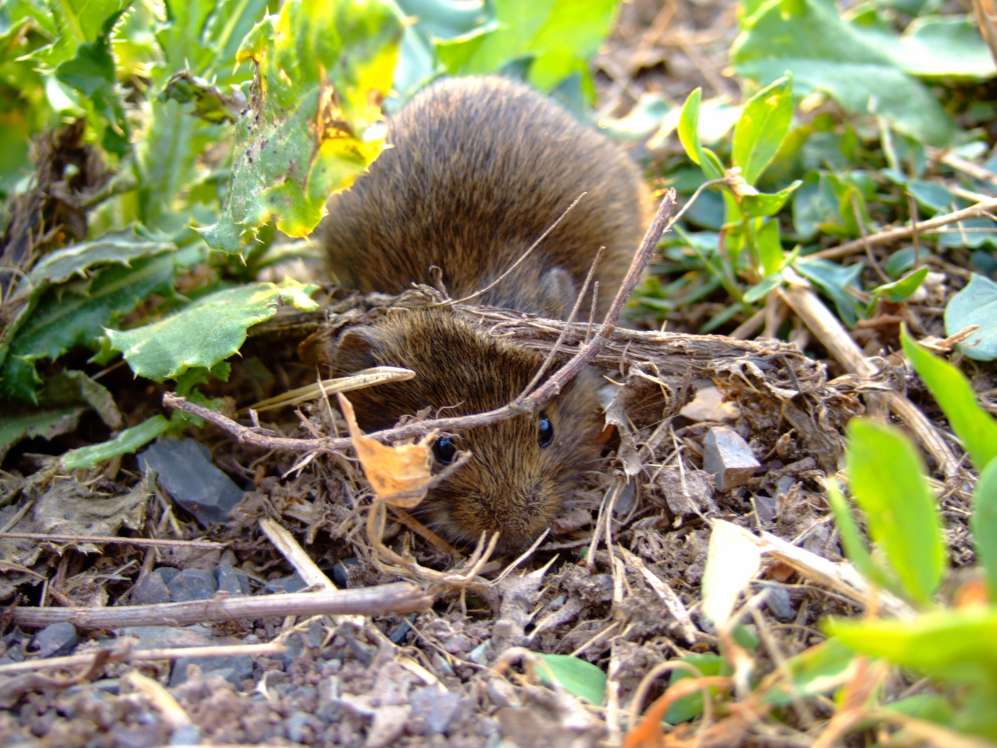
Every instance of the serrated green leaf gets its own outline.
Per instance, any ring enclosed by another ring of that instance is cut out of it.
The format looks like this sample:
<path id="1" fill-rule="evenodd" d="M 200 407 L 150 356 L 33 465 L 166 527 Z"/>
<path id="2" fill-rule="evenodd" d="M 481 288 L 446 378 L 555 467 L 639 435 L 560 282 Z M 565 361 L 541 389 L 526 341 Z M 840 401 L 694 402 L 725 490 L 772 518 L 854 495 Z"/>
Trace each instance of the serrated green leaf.
<path id="1" fill-rule="evenodd" d="M 924 469 L 916 450 L 907 438 L 894 427 L 855 417 L 849 422 L 846 467 L 852 496 L 865 513 L 870 536 L 881 549 L 908 598 L 921 605 L 928 605 L 940 582 L 945 564 L 946 554 L 937 504 L 924 477 Z"/>
<path id="2" fill-rule="evenodd" d="M 112 265 L 94 271 L 92 280 L 80 281 L 53 287 L 44 293 L 13 339 L 0 373 L 0 389 L 13 398 L 34 402 L 39 381 L 33 363 L 41 359 L 55 359 L 75 345 L 94 347 L 104 327 L 130 311 L 155 292 L 171 294 L 176 258 L 172 252 L 160 256 L 136 260 L 130 267 Z"/>
<path id="3" fill-rule="evenodd" d="M 945 414 L 953 430 L 962 442 L 977 470 L 981 472 L 992 462 L 997 460 L 997 422 L 979 405 L 972 386 L 956 367 L 931 353 L 914 341 L 904 328 L 901 335 L 903 350 Z"/>
<path id="4" fill-rule="evenodd" d="M 997 639 L 997 608 L 971 607 L 933 611 L 905 620 L 872 620 L 860 621 L 833 619 L 827 622 L 826 630 L 853 650 L 865 655 L 884 659 L 894 664 L 947 683 L 959 683 L 986 687 L 992 692 L 997 689 L 997 649 L 992 645 Z"/>
<path id="5" fill-rule="evenodd" d="M 126 429 L 110 440 L 102 443 L 71 450 L 63 454 L 60 460 L 61 467 L 66 470 L 87 469 L 92 468 L 105 461 L 135 451 L 164 433 L 171 423 L 163 415 L 156 415 L 133 427 Z"/>
<path id="6" fill-rule="evenodd" d="M 92 108 L 99 117 L 88 117 L 89 122 L 101 136 L 101 142 L 106 150 L 120 156 L 126 154 L 130 149 L 129 126 L 116 87 L 115 63 L 111 51 L 110 35 L 123 10 L 109 16 L 94 40 L 79 44 L 74 57 L 63 62 L 56 68 L 55 75 L 56 79 L 80 92 L 86 99 L 88 109 Z"/>
<path id="7" fill-rule="evenodd" d="M 529 57 L 528 81 L 541 90 L 549 91 L 569 76 L 579 75 L 584 93 L 590 101 L 595 97 L 587 64 L 607 36 L 616 12 L 617 0 L 592 0 L 583 4 L 566 0 L 493 0 L 494 17 L 487 20 L 485 26 L 462 36 L 440 41 L 436 46 L 438 57 L 450 74 L 457 75 L 492 73 L 500 71 L 514 61 Z"/>
<path id="8" fill-rule="evenodd" d="M 758 12 L 744 19 L 742 33 L 736 41 L 731 56 L 738 73 L 766 85 L 791 71 L 797 95 L 823 91 L 847 110 L 856 114 L 881 116 L 896 129 L 936 146 L 948 145 L 955 131 L 953 122 L 927 88 L 900 68 L 880 46 L 840 16 L 833 0 L 799 0 L 789 3 L 778 0 L 769 0 L 760 6 Z"/>
<path id="9" fill-rule="evenodd" d="M 970 282 L 948 302 L 944 314 L 946 334 L 953 335 L 971 325 L 979 325 L 979 330 L 958 346 L 961 351 L 971 358 L 982 361 L 992 361 L 997 359 L 997 283 L 975 273 L 971 275 Z"/>
<path id="10" fill-rule="evenodd" d="M 164 253 L 175 249 L 175 245 L 170 242 L 152 240 L 138 235 L 133 231 L 106 234 L 96 239 L 67 246 L 43 257 L 31 270 L 22 287 L 42 288 L 47 285 L 64 282 L 76 275 L 84 275 L 99 265 L 114 264 L 128 265 L 135 260 Z"/>
<path id="11" fill-rule="evenodd" d="M 997 601 L 997 460 L 992 460 L 981 473 L 974 491 L 973 500 L 973 513 L 971 519 L 971 528 L 979 562 L 985 573 L 990 601 Z"/>
<path id="12" fill-rule="evenodd" d="M 381 151 L 384 135 L 371 127 L 382 117 L 378 102 L 390 91 L 402 28 L 394 6 L 379 0 L 339 0 L 321 3 L 314 0 L 292 0 L 283 4 L 278 15 L 266 17 L 251 30 L 240 47 L 238 60 L 252 60 L 257 72 L 251 114 L 241 119 L 238 137 L 240 144 L 227 200 L 218 223 L 201 231 L 212 247 L 234 252 L 255 235 L 258 227 L 274 217 L 279 230 L 291 236 L 308 235 L 322 218 L 329 194 L 349 187 Z"/>
<path id="13" fill-rule="evenodd" d="M 101 33 L 107 19 L 123 10 L 130 4 L 130 0 L 48 0 L 50 16 L 55 28 L 52 45 L 40 50 L 33 55 L 47 66 L 53 68 L 73 57 L 81 44 L 94 42 Z"/>
<path id="14" fill-rule="evenodd" d="M 883 297 L 894 303 L 899 303 L 907 299 L 921 286 L 929 271 L 928 266 L 924 266 L 907 274 L 898 280 L 878 286 L 872 290 L 872 295 L 876 297 Z"/>
<path id="15" fill-rule="evenodd" d="M 734 130 L 732 150 L 732 164 L 740 168 L 742 177 L 753 186 L 777 153 L 790 127 L 793 113 L 792 82 L 789 77 L 782 77 L 760 90 L 746 102 Z"/>
<path id="16" fill-rule="evenodd" d="M 111 348 L 122 353 L 135 374 L 158 381 L 177 378 L 190 368 L 200 367 L 210 368 L 237 352 L 245 340 L 248 328 L 273 316 L 282 300 L 304 310 L 314 309 L 318 305 L 306 297 L 318 287 L 305 286 L 289 280 L 280 285 L 263 282 L 217 291 L 202 298 L 178 312 L 160 321 L 128 331 L 105 330 Z"/>
<path id="17" fill-rule="evenodd" d="M 597 706 L 602 706 L 605 702 L 606 674 L 596 666 L 580 658 L 568 655 L 537 653 L 539 661 L 538 673 L 543 680 L 548 683 L 555 681 L 568 692 L 577 697 Z"/>

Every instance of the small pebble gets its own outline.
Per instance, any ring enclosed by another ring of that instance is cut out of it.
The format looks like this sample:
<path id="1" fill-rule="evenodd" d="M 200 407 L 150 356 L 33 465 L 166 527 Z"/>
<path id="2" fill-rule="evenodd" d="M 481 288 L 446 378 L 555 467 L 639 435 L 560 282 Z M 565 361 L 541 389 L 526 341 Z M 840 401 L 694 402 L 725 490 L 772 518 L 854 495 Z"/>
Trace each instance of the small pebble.
<path id="1" fill-rule="evenodd" d="M 78 642 L 78 635 L 75 626 L 67 621 L 48 625 L 36 634 L 32 641 L 32 645 L 40 657 L 51 657 L 68 655 L 72 652 Z"/>
<path id="2" fill-rule="evenodd" d="M 708 432 L 704 442 L 704 469 L 714 476 L 717 487 L 723 492 L 745 484 L 761 465 L 754 456 L 749 445 L 732 429 L 724 427 L 713 427 Z"/>
<path id="3" fill-rule="evenodd" d="M 168 584 L 171 600 L 175 602 L 186 602 L 211 598 L 217 590 L 217 585 L 215 573 L 209 570 L 195 569 L 184 569 L 173 578 Z"/>

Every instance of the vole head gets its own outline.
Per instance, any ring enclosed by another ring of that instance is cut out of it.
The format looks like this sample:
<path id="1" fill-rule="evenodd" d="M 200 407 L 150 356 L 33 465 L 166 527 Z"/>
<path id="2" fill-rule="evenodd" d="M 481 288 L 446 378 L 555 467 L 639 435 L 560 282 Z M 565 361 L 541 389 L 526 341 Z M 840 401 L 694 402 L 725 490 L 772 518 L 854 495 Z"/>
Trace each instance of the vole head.
<path id="1" fill-rule="evenodd" d="M 501 532 L 500 548 L 514 550 L 528 545 L 548 526 L 564 500 L 572 493 L 585 471 L 591 469 L 599 455 L 602 423 L 597 397 L 598 376 L 585 370 L 537 416 L 526 415 L 439 438 L 433 447 L 438 469 L 453 461 L 457 451 L 470 451 L 471 459 L 430 492 L 416 513 L 428 526 L 454 541 L 474 544 L 482 532 Z M 543 357 L 487 335 L 443 310 L 398 313 L 372 327 L 355 328 L 344 334 L 333 357 L 337 375 L 376 365 L 404 366 L 417 372 L 414 380 L 364 389 L 350 394 L 361 427 L 368 431 L 391 427 L 402 416 L 430 407 L 433 415 L 452 416 L 483 412 L 504 406 L 522 392 L 542 363 Z"/>

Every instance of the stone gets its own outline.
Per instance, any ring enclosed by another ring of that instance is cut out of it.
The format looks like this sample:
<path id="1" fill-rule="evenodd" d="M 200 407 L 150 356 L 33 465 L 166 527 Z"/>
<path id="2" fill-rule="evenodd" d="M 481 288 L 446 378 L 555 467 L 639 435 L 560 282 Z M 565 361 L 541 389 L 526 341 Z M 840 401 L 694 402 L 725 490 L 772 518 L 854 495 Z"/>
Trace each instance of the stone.
<path id="1" fill-rule="evenodd" d="M 745 484 L 761 466 L 742 437 L 732 429 L 725 427 L 713 427 L 708 432 L 704 442 L 704 469 L 713 475 L 717 486 L 722 492 Z"/>
<path id="2" fill-rule="evenodd" d="M 170 590 L 163 573 L 164 569 L 154 569 L 140 578 L 137 584 L 131 589 L 130 602 L 137 605 L 149 605 L 169 602 L 171 598 Z M 175 573 L 170 575 L 171 578 L 175 577 Z"/>
<path id="3" fill-rule="evenodd" d="M 216 467 L 211 460 L 210 453 L 204 445 L 192 439 L 160 438 L 138 456 L 138 462 L 143 471 L 154 470 L 161 487 L 177 504 L 194 516 L 202 526 L 228 522 L 231 510 L 241 499 L 244 493 L 229 476 Z"/>
<path id="4" fill-rule="evenodd" d="M 461 699 L 459 695 L 442 689 L 436 686 L 426 686 L 417 689 L 410 695 L 410 703 L 414 716 L 424 720 L 428 733 L 433 735 L 445 733 L 461 705 Z"/>
<path id="5" fill-rule="evenodd" d="M 211 598 L 217 590 L 217 584 L 214 571 L 198 569 L 184 569 L 173 578 L 168 584 L 171 600 L 175 602 L 186 602 Z"/>
<path id="6" fill-rule="evenodd" d="M 48 625 L 34 636 L 31 644 L 40 657 L 52 657 L 68 655 L 72 652 L 78 642 L 78 635 L 75 626 L 67 621 Z"/>
<path id="7" fill-rule="evenodd" d="M 217 591 L 232 595 L 245 595 L 250 593 L 250 583 L 249 576 L 244 572 L 229 565 L 225 564 L 217 568 L 215 574 L 217 585 Z"/>

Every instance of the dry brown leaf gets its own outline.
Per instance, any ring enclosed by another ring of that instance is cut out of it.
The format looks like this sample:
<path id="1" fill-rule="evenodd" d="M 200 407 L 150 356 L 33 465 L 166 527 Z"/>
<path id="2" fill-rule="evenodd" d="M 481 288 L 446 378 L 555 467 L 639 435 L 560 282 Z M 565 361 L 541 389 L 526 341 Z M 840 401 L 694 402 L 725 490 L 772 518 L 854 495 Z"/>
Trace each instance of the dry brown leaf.
<path id="1" fill-rule="evenodd" d="M 431 458 L 430 447 L 436 437 L 436 432 L 430 433 L 419 442 L 414 444 L 385 445 L 365 435 L 357 424 L 353 407 L 341 393 L 337 397 L 348 426 L 353 445 L 362 466 L 365 475 L 377 498 L 393 506 L 409 509 L 418 505 L 425 496 L 432 477 L 430 472 Z"/>

